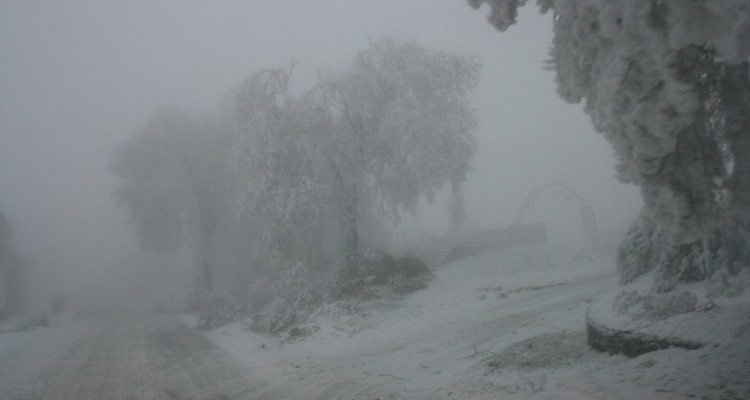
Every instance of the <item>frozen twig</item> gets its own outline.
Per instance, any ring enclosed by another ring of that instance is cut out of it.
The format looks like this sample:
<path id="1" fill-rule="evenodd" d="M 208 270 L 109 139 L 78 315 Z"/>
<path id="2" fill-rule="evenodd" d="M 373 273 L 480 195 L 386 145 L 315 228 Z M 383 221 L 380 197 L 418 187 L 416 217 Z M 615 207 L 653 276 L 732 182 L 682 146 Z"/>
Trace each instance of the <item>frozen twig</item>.
<path id="1" fill-rule="evenodd" d="M 406 379 L 390 374 L 380 374 L 377 376 L 384 377 L 389 377 L 400 380 L 404 380 Z"/>
<path id="2" fill-rule="evenodd" d="M 498 354 L 490 350 L 488 350 L 478 351 L 476 345 L 473 345 L 474 354 L 473 352 L 473 354 L 463 358 L 461 358 L 461 360 L 465 360 L 472 359 L 480 355 L 485 353 L 489 353 L 493 355 L 497 355 Z"/>

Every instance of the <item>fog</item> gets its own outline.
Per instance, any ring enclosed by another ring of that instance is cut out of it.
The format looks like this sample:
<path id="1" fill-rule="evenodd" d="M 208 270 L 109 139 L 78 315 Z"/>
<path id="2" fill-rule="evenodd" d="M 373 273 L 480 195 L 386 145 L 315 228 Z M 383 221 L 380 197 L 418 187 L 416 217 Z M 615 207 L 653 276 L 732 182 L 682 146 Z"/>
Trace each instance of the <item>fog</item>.
<path id="1" fill-rule="evenodd" d="M 302 91 L 314 83 L 320 70 L 345 68 L 359 49 L 365 48 L 371 39 L 390 37 L 400 41 L 413 41 L 432 49 L 480 58 L 484 70 L 473 100 L 480 123 L 475 133 L 480 147 L 464 190 L 469 224 L 491 229 L 515 223 L 527 196 L 534 188 L 556 181 L 572 186 L 592 206 L 603 235 L 620 235 L 642 206 L 637 188 L 619 183 L 614 176 L 615 161 L 608 143 L 594 131 L 581 106 L 566 104 L 556 95 L 553 72 L 542 69 L 552 37 L 550 15 L 538 15 L 534 6 L 523 9 L 519 24 L 501 35 L 485 22 L 486 8 L 476 12 L 461 0 L 362 1 L 358 0 L 290 1 L 148 1 L 110 2 L 73 0 L 62 2 L 3 2 L 0 11 L 0 205 L 14 230 L 13 243 L 28 269 L 28 307 L 46 309 L 55 293 L 67 293 L 73 305 L 165 302 L 189 289 L 192 279 L 183 267 L 190 256 L 164 257 L 142 254 L 136 245 L 126 209 L 117 205 L 113 193 L 119 181 L 108 169 L 114 147 L 139 131 L 153 112 L 164 107 L 180 107 L 196 114 L 216 112 L 229 91 L 255 70 L 297 63 L 293 90 Z M 548 222 L 549 241 L 583 237 L 576 203 L 560 198 L 550 202 L 541 198 L 525 220 Z M 403 219 L 403 229 L 427 228 L 438 231 L 447 229 L 446 196 L 441 194 L 433 205 L 424 204 L 417 216 Z"/>

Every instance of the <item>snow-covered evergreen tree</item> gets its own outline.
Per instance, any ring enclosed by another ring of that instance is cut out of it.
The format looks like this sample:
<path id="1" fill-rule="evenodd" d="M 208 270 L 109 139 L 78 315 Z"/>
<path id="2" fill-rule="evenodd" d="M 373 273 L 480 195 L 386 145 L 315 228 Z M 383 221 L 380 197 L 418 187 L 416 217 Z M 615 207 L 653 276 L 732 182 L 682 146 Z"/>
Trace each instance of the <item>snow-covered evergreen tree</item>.
<path id="1" fill-rule="evenodd" d="M 619 267 L 625 280 L 649 268 L 639 264 L 648 260 L 659 271 L 655 289 L 668 292 L 677 282 L 707 279 L 722 268 L 733 274 L 750 264 L 750 161 L 746 155 L 750 149 L 750 83 L 748 58 L 750 54 L 750 4 L 745 0 L 706 1 L 702 0 L 539 0 L 542 12 L 553 10 L 554 40 L 551 53 L 560 95 L 568 102 L 582 102 L 595 127 L 613 146 L 619 162 L 617 169 L 620 180 L 640 186 L 645 204 L 645 213 L 622 248 Z M 468 0 L 475 8 L 486 2 L 491 8 L 490 22 L 501 31 L 516 23 L 517 10 L 526 0 Z"/>

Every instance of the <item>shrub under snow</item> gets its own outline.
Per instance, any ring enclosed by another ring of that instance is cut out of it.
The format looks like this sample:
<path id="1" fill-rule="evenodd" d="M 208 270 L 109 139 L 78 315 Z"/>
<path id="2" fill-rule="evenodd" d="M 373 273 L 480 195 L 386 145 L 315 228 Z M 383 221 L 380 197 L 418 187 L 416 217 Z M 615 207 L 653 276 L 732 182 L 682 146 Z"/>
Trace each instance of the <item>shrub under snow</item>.
<path id="1" fill-rule="evenodd" d="M 359 298 L 364 299 L 380 297 L 375 293 L 385 290 L 397 295 L 405 295 L 426 288 L 433 275 L 427 265 L 419 259 L 412 257 L 396 258 L 384 252 L 373 252 L 365 256 L 361 262 L 358 269 L 354 271 L 348 271 L 340 276 L 334 289 L 333 296 L 340 299 L 347 298 Z"/>
<path id="2" fill-rule="evenodd" d="M 393 300 L 412 292 L 426 288 L 432 277 L 430 270 L 423 262 L 415 258 L 395 258 L 383 252 L 375 252 L 365 256 L 356 271 L 348 270 L 335 277 L 319 277 L 312 274 L 306 263 L 298 262 L 286 270 L 271 288 L 272 298 L 264 307 L 249 312 L 245 325 L 250 331 L 275 336 L 286 335 L 287 340 L 311 334 L 316 328 L 308 323 L 319 313 L 352 313 L 364 302 L 381 299 Z"/>
<path id="3" fill-rule="evenodd" d="M 198 312 L 199 319 L 197 328 L 208 330 L 221 327 L 235 321 L 246 312 L 246 308 L 243 302 L 239 301 L 229 294 L 217 292 L 204 292 L 192 297 L 191 301 Z"/>
<path id="4" fill-rule="evenodd" d="M 685 291 L 674 291 L 667 293 L 660 294 L 656 293 L 648 293 L 642 294 L 634 290 L 634 291 L 622 291 L 615 299 L 613 307 L 618 314 L 624 314 L 636 319 L 666 318 L 675 315 L 687 313 L 710 307 L 710 305 L 700 304 L 698 296 L 693 293 Z"/>
<path id="5" fill-rule="evenodd" d="M 261 310 L 251 312 L 249 320 L 245 325 L 250 331 L 277 336 L 286 331 L 291 337 L 301 336 L 308 333 L 300 325 L 307 321 L 310 315 L 323 304 L 326 298 L 326 285 L 324 280 L 314 279 L 308 265 L 299 261 L 282 273 L 279 279 L 273 286 L 274 297 L 268 306 Z"/>

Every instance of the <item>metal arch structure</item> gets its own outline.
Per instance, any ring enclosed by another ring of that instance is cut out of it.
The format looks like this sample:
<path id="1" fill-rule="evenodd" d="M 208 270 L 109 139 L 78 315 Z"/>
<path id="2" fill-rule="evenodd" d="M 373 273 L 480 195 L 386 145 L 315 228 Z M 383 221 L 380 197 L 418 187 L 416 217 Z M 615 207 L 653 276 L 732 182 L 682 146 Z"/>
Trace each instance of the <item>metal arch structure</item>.
<path id="1" fill-rule="evenodd" d="M 573 187 L 574 186 L 558 181 L 554 181 L 535 188 L 528 194 L 524 201 L 523 205 L 516 221 L 516 224 L 521 224 L 524 216 L 527 211 L 535 207 L 537 199 L 549 192 L 549 203 L 563 195 L 572 197 L 578 201 L 583 229 L 588 238 L 594 241 L 599 241 L 600 235 L 595 215 L 593 209 Z"/>

